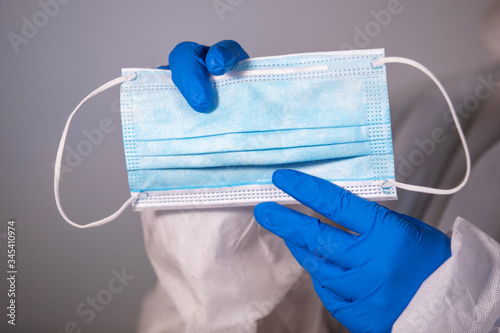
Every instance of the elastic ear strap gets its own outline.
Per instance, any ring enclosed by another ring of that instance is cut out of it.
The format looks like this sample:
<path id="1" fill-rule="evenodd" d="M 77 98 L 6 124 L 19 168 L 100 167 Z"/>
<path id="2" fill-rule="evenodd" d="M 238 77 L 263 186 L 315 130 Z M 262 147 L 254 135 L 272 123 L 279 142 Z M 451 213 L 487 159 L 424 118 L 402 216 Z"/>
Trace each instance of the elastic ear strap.
<path id="1" fill-rule="evenodd" d="M 95 227 L 110 222 L 119 216 L 137 197 L 137 195 L 131 196 L 116 212 L 105 218 L 85 225 L 81 225 L 77 224 L 68 218 L 61 205 L 60 198 L 59 188 L 63 153 L 69 127 L 75 113 L 90 99 L 100 93 L 116 85 L 118 85 L 126 81 L 132 80 L 136 78 L 136 72 L 130 72 L 125 75 L 110 81 L 104 84 L 92 92 L 80 102 L 70 115 L 68 118 L 61 137 L 56 157 L 54 175 L 54 194 L 57 207 L 62 217 L 71 225 L 80 229 Z"/>
<path id="2" fill-rule="evenodd" d="M 410 59 L 399 57 L 387 57 L 383 58 L 379 58 L 372 61 L 372 67 L 378 67 L 388 63 L 399 63 L 408 65 L 417 68 L 428 76 L 437 86 L 445 98 L 451 113 L 465 153 L 466 165 L 466 173 L 461 183 L 455 187 L 450 189 L 440 189 L 429 187 L 407 184 L 394 181 L 387 181 L 388 184 L 396 186 L 402 189 L 430 194 L 447 195 L 452 194 L 457 192 L 465 186 L 469 178 L 471 170 L 471 159 L 467 143 L 461 126 L 454 107 L 446 91 L 438 79 L 433 75 L 431 71 L 419 63 Z"/>

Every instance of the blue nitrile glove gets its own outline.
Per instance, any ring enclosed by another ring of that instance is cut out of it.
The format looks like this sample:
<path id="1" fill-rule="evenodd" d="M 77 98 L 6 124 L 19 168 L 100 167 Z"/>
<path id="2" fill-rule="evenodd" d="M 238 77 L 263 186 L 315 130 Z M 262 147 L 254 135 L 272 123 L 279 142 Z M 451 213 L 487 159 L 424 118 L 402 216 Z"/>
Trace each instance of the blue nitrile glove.
<path id="1" fill-rule="evenodd" d="M 248 55 L 237 42 L 230 40 L 225 40 L 217 43 L 210 47 L 201 45 L 194 42 L 183 42 L 178 44 L 172 51 L 169 56 L 169 66 L 162 66 L 157 68 L 164 69 L 170 69 L 172 72 L 172 80 L 178 88 L 191 107 L 198 112 L 209 112 L 213 106 L 213 95 L 212 86 L 209 79 L 209 73 L 213 75 L 223 75 L 241 60 L 248 58 Z"/>
<path id="2" fill-rule="evenodd" d="M 258 204 L 254 210 L 255 217 L 262 226 L 284 239 L 286 244 L 299 263 L 311 274 L 315 289 L 328 311 L 347 328 L 353 332 L 390 332 L 393 324 L 408 304 L 423 281 L 450 257 L 450 239 L 442 232 L 416 219 L 390 210 L 374 202 L 367 201 L 325 180 L 292 170 L 277 170 L 272 179 L 274 184 L 303 204 L 358 234 L 351 234 L 321 222 L 317 219 L 277 204 L 269 202 Z"/>

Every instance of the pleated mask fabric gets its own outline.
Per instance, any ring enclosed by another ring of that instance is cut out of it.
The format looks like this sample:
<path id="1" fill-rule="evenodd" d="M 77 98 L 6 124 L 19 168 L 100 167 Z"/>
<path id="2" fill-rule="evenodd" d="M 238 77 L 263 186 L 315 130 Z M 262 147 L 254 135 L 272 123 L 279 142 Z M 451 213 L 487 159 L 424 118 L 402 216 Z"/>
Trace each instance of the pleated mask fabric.
<path id="1" fill-rule="evenodd" d="M 159 208 L 167 209 L 255 205 L 259 202 L 268 200 L 292 204 L 294 200 L 272 185 L 271 179 L 273 171 L 283 168 L 296 169 L 331 181 L 363 197 L 375 200 L 397 199 L 395 187 L 386 182 L 395 179 L 387 83 L 385 66 L 373 67 L 372 60 L 384 57 L 384 49 L 303 54 L 248 59 L 239 63 L 225 75 L 212 78 L 215 101 L 215 107 L 208 113 L 199 113 L 192 110 L 172 81 L 170 70 L 130 68 L 122 71 L 123 76 L 134 75 L 135 79 L 122 82 L 120 94 L 123 137 L 130 192 L 139 198 L 133 203 L 135 209 Z"/>

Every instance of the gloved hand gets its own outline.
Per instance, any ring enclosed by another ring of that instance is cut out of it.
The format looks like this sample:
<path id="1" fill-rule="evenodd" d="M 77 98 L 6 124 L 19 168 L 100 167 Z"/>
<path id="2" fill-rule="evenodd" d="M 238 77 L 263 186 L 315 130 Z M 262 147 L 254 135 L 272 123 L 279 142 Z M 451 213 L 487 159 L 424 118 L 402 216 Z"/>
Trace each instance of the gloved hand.
<path id="1" fill-rule="evenodd" d="M 210 47 L 201 45 L 193 42 L 183 42 L 177 45 L 172 51 L 169 56 L 169 66 L 162 66 L 157 68 L 162 69 L 170 69 L 172 72 L 172 80 L 178 88 L 191 107 L 198 112 L 209 112 L 213 106 L 213 95 L 212 86 L 209 79 L 209 73 L 213 75 L 223 75 L 241 60 L 248 58 L 248 55 L 237 42 L 230 40 L 225 40 L 217 43 Z"/>
<path id="2" fill-rule="evenodd" d="M 255 217 L 262 226 L 284 239 L 286 244 L 299 263 L 311 274 L 315 290 L 330 313 L 341 323 L 352 332 L 390 332 L 393 324 L 408 304 L 423 281 L 450 257 L 450 239 L 442 232 L 416 219 L 390 210 L 374 202 L 367 201 L 325 180 L 292 170 L 277 170 L 272 179 L 274 184 L 303 204 L 358 234 L 352 234 L 323 223 L 317 219 L 277 204 L 269 202 L 258 204 L 254 210 Z"/>

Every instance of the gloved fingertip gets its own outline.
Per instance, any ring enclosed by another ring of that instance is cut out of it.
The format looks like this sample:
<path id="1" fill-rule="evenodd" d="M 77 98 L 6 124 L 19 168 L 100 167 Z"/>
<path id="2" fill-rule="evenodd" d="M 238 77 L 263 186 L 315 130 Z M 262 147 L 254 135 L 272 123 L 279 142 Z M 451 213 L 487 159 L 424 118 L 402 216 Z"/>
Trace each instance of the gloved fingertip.
<path id="1" fill-rule="evenodd" d="M 212 75 L 223 75 L 232 68 L 233 68 L 235 64 L 244 59 L 248 58 L 248 55 L 242 48 L 238 43 L 232 40 L 223 40 L 213 45 L 208 51 L 205 58 L 205 62 L 208 70 Z"/>
<path id="2" fill-rule="evenodd" d="M 259 204 L 254 207 L 254 215 L 258 223 L 265 227 L 273 224 L 273 212 L 276 208 L 276 206 L 280 206 L 280 205 L 273 202 L 264 202 Z"/>
<path id="3" fill-rule="evenodd" d="M 170 66 L 168 65 L 164 65 L 162 66 L 158 66 L 157 69 L 168 70 L 170 70 Z"/>
<path id="4" fill-rule="evenodd" d="M 209 52 L 205 60 L 207 68 L 210 73 L 214 75 L 223 75 L 235 64 L 231 63 L 227 63 L 226 58 L 222 49 L 218 47 L 213 47 Z"/>
<path id="5" fill-rule="evenodd" d="M 285 184 L 293 177 L 298 175 L 298 172 L 294 170 L 288 169 L 279 169 L 281 170 L 277 170 L 273 173 L 272 180 L 273 184 L 278 187 L 280 188 Z"/>
<path id="6" fill-rule="evenodd" d="M 266 202 L 262 203 L 261 203 L 255 206 L 253 211 L 254 215 L 254 216 L 259 223 L 265 223 L 266 221 L 267 214 L 266 213 L 266 207 L 268 203 Z"/>
<path id="7" fill-rule="evenodd" d="M 213 105 L 213 95 L 211 89 L 209 92 L 205 89 L 201 90 L 199 90 L 193 94 L 189 101 L 190 106 L 196 111 L 204 113 L 208 112 L 212 109 Z"/>

